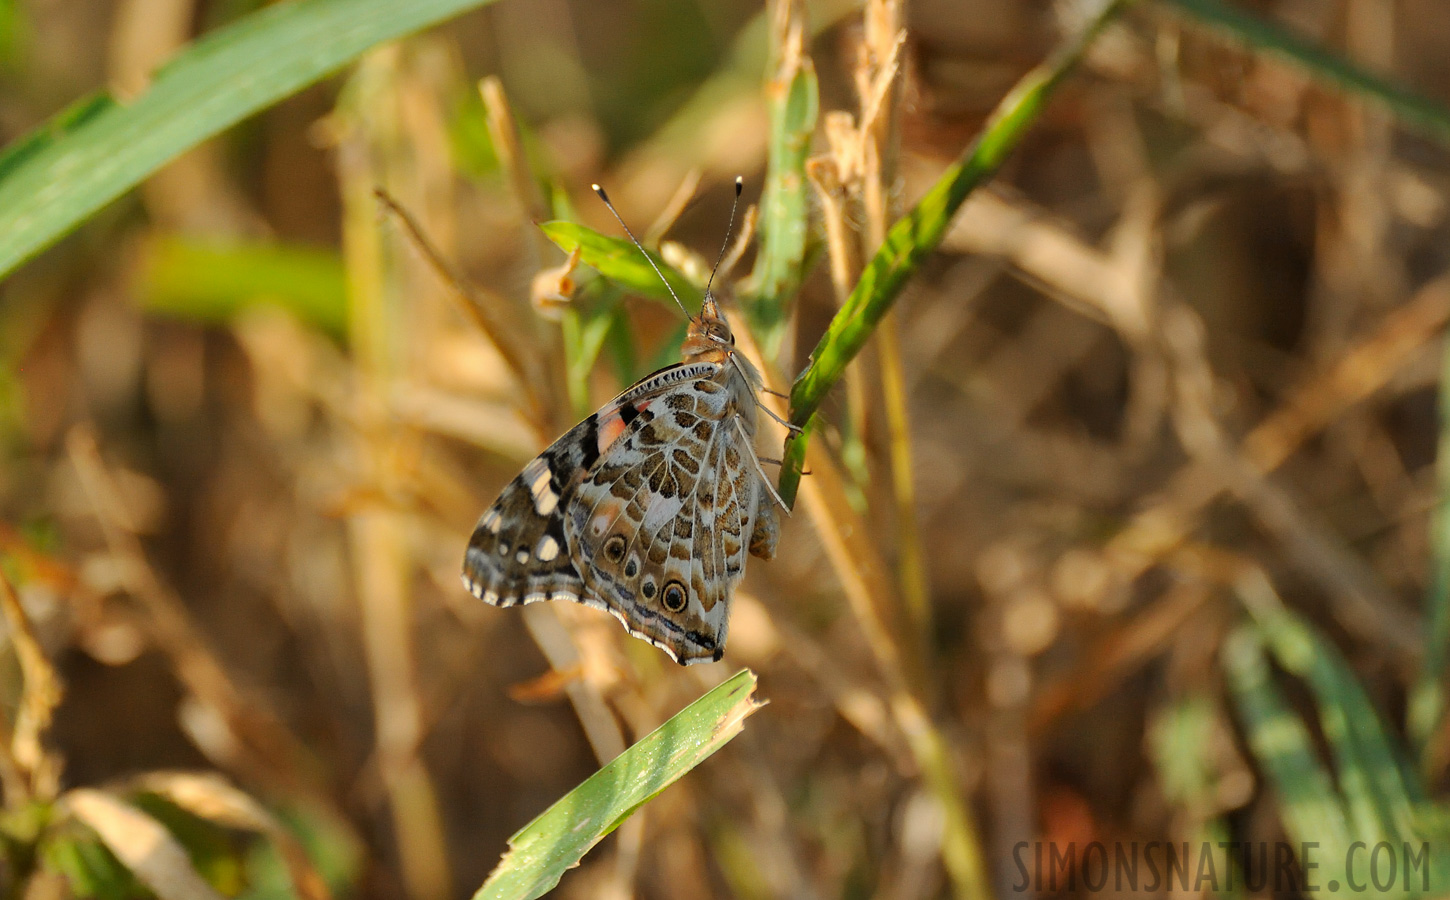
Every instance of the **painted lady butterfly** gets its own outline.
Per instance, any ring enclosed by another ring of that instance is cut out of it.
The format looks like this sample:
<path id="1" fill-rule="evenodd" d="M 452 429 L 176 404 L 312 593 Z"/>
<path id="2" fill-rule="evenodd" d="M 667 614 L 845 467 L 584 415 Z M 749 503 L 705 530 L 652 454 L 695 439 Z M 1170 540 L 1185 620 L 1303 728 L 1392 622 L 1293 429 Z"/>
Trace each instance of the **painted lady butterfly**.
<path id="1" fill-rule="evenodd" d="M 567 599 L 611 612 L 633 636 L 655 644 L 682 665 L 722 658 L 733 591 L 744 575 L 747 553 L 767 559 L 775 556 L 779 525 L 774 504 L 780 503 L 753 448 L 761 375 L 735 348 L 733 334 L 707 285 L 700 315 L 691 318 L 680 362 L 647 376 L 578 424 L 527 465 L 479 520 L 468 544 L 463 567 L 463 582 L 474 595 L 500 608 L 544 600 Z"/>

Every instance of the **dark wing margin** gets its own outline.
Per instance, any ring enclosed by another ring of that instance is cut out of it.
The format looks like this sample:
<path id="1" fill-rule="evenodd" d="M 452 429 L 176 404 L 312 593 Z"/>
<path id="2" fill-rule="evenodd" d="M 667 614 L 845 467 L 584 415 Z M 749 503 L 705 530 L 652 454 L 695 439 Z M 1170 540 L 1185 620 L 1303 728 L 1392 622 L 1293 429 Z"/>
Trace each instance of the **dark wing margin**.
<path id="1" fill-rule="evenodd" d="M 506 486 L 492 506 L 483 514 L 470 537 L 463 564 L 463 581 L 469 591 L 487 603 L 504 607 L 549 599 L 579 600 L 584 585 L 574 565 L 562 522 L 567 502 L 574 487 L 599 457 L 597 413 L 586 418 L 534 459 Z"/>

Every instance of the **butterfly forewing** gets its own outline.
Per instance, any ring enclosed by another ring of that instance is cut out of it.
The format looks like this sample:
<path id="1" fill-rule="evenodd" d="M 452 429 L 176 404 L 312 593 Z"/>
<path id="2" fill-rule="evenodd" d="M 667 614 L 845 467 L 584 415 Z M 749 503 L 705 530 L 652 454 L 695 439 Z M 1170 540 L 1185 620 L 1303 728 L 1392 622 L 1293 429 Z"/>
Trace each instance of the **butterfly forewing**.
<path id="1" fill-rule="evenodd" d="M 588 417 L 528 464 L 505 488 L 495 503 L 481 517 L 469 541 L 464 563 L 464 582 L 472 593 L 489 603 L 503 607 L 546 599 L 579 599 L 584 586 L 570 554 L 563 525 L 566 500 L 578 479 L 597 458 L 597 416 Z"/>
<path id="2" fill-rule="evenodd" d="M 644 379 L 574 427 L 534 459 L 506 487 L 477 523 L 466 550 L 463 578 L 470 592 L 489 603 L 503 607 L 548 599 L 586 600 L 564 527 L 565 514 L 575 487 L 593 468 L 604 452 L 625 432 L 639 409 L 674 383 L 667 375 L 678 364 Z"/>

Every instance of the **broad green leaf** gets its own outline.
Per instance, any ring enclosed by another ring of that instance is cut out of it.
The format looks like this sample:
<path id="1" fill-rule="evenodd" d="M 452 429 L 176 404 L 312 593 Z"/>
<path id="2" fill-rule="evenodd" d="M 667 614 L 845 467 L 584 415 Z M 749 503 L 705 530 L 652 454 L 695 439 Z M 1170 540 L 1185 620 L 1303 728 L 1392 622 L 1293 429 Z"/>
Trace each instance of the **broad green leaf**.
<path id="1" fill-rule="evenodd" d="M 633 243 L 625 239 L 606 236 L 576 223 L 557 220 L 539 225 L 548 238 L 567 254 L 579 248 L 581 261 L 630 292 L 667 302 L 673 303 L 669 290 L 645 257 Z M 649 255 L 681 301 L 692 300 L 702 294 L 702 288 L 694 284 L 652 251 Z"/>
<path id="2" fill-rule="evenodd" d="M 1048 60 L 1027 73 L 1001 101 L 979 137 L 941 177 L 909 213 L 890 228 L 884 243 L 866 266 L 853 290 L 833 319 L 811 355 L 810 364 L 797 376 L 790 397 L 791 422 L 800 428 L 809 421 L 895 301 L 906 282 L 940 243 L 954 214 L 969 195 L 995 172 L 1041 114 L 1052 94 L 1104 26 L 1132 0 L 1100 0 L 1087 24 Z M 789 504 L 793 505 L 799 482 L 803 452 L 788 452 L 780 473 L 779 494 Z M 791 444 L 801 445 L 806 438 L 802 433 Z"/>
<path id="3" fill-rule="evenodd" d="M 210 323 L 225 323 L 245 309 L 264 304 L 282 307 L 304 322 L 338 338 L 346 332 L 347 302 L 346 280 L 341 261 L 334 252 L 294 246 L 200 242 L 174 236 L 153 241 L 141 269 L 138 294 L 142 307 L 151 312 Z"/>
<path id="4" fill-rule="evenodd" d="M 78 829 L 66 829 L 63 834 L 49 837 L 39 845 L 39 860 L 42 869 L 63 876 L 72 895 L 84 900 L 143 900 L 149 893 L 92 833 L 83 833 Z"/>
<path id="5" fill-rule="evenodd" d="M 516 900 L 539 897 L 554 887 L 567 869 L 577 864 L 584 854 L 631 815 L 636 809 L 714 753 L 743 729 L 743 720 L 762 705 L 753 696 L 757 678 L 748 670 L 742 670 L 685 708 L 583 782 L 510 839 L 510 848 L 473 900 Z"/>
<path id="6" fill-rule="evenodd" d="M 102 98 L 85 101 L 0 154 L 0 277 L 77 226 L 97 209 L 114 200 L 181 153 L 239 121 L 335 71 L 375 45 L 424 28 L 489 0 L 299 0 L 271 5 L 197 41 L 158 72 L 146 92 L 122 104 Z"/>
<path id="7" fill-rule="evenodd" d="M 138 807 L 106 792 L 88 788 L 77 788 L 64 795 L 60 803 L 68 815 L 93 830 L 113 857 L 161 900 L 220 900 L 221 895 L 198 873 L 186 849 L 158 820 Z"/>
<path id="8" fill-rule="evenodd" d="M 185 851 L 198 875 L 219 892 L 227 896 L 236 896 L 245 886 L 245 859 L 247 843 L 259 843 L 259 841 L 234 841 L 227 830 L 171 803 L 168 799 L 153 794 L 142 793 L 127 797 L 130 804 L 156 821 Z"/>

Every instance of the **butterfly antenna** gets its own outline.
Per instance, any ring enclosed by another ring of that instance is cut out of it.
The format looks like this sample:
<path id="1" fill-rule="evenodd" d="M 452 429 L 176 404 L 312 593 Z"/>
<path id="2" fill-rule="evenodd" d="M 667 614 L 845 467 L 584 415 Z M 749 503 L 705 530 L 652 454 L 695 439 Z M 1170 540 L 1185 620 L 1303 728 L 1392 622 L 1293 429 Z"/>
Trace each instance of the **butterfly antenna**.
<path id="1" fill-rule="evenodd" d="M 616 219 L 630 239 L 643 255 L 660 278 L 667 290 L 688 319 L 694 319 L 688 312 L 663 273 L 643 246 L 629 228 L 612 203 L 603 188 L 598 184 L 591 184 L 592 188 Z"/>
<path id="2" fill-rule="evenodd" d="M 743 177 L 737 175 L 735 182 L 735 192 L 725 237 L 721 249 L 706 286 L 706 293 L 709 293 L 713 280 L 730 243 L 730 239 L 733 228 L 733 221 L 743 188 Z"/>

